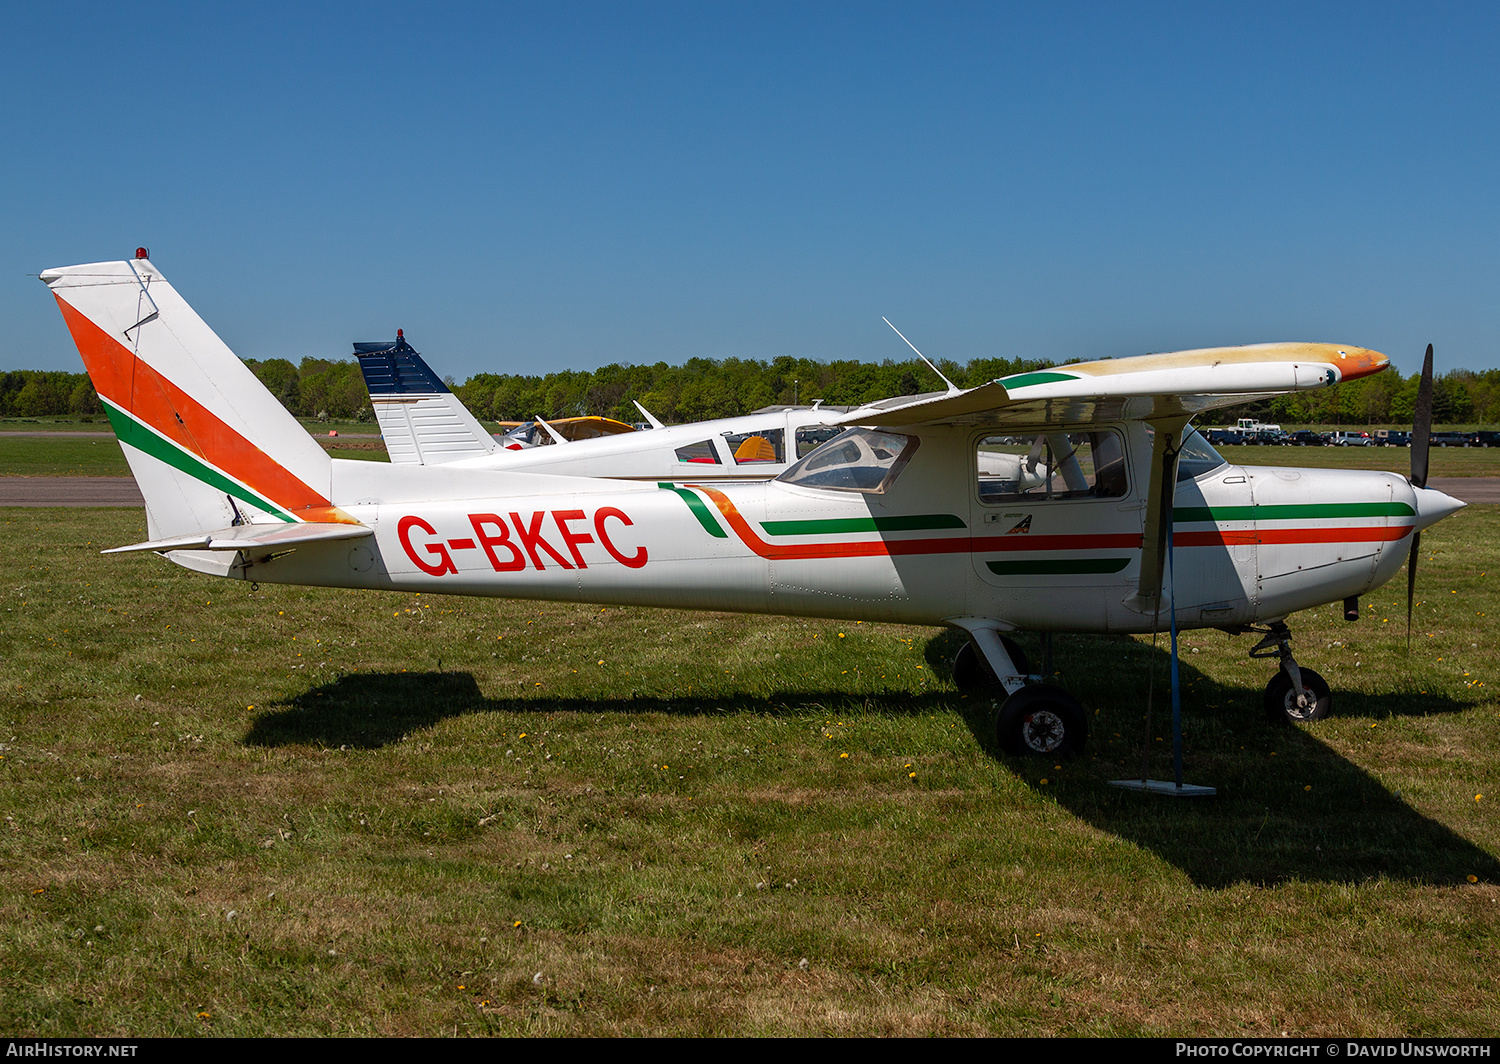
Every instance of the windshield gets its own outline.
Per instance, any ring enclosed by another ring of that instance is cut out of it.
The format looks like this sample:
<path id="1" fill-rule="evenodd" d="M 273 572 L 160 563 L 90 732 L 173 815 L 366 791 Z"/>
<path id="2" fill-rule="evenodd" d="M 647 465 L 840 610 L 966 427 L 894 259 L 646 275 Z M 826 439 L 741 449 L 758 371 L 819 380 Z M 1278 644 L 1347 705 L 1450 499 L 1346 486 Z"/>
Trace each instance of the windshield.
<path id="1" fill-rule="evenodd" d="M 889 489 L 917 446 L 917 438 L 898 434 L 863 428 L 853 428 L 823 444 L 776 479 L 782 482 L 799 486 L 870 493 L 883 493 Z"/>
<path id="2" fill-rule="evenodd" d="M 1180 451 L 1177 476 L 1178 482 L 1194 479 L 1228 463 L 1194 427 L 1184 437 Z"/>

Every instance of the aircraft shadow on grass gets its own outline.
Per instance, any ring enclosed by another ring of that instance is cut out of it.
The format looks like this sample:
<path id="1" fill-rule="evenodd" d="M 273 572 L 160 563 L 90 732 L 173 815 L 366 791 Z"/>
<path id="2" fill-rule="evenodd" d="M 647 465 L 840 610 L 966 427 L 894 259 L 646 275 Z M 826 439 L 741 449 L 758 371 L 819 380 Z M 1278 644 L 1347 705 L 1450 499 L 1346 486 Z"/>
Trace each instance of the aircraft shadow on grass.
<path id="1" fill-rule="evenodd" d="M 803 715 L 809 706 L 837 707 L 836 712 L 848 712 L 860 705 L 906 716 L 949 710 L 953 695 L 946 690 L 912 697 L 903 692 L 857 696 L 834 690 L 778 690 L 773 697 L 742 693 L 713 697 L 674 697 L 631 696 L 614 698 L 487 697 L 471 672 L 352 673 L 275 704 L 278 708 L 258 714 L 243 741 L 252 746 L 307 744 L 372 748 L 386 746 L 450 718 L 485 712 L 569 713 L 600 715 L 612 713 L 654 713 L 685 716 L 723 716 L 732 714 Z"/>
<path id="2" fill-rule="evenodd" d="M 1109 780 L 1141 776 L 1148 670 L 1157 670 L 1148 773 L 1155 779 L 1172 779 L 1170 699 L 1166 684 L 1166 649 L 1097 637 L 1058 637 L 1056 663 L 1091 716 L 1090 750 L 1059 768 L 1049 761 L 1005 757 L 994 742 L 994 698 L 943 690 L 913 696 L 902 691 L 857 698 L 837 690 L 782 690 L 773 697 L 745 694 L 713 698 L 490 698 L 483 694 L 473 674 L 465 672 L 358 673 L 313 688 L 256 717 L 243 742 L 256 746 L 308 744 L 378 749 L 454 717 L 483 712 L 587 713 L 657 713 L 690 716 L 738 714 L 798 715 L 818 704 L 842 713 L 863 702 L 873 712 L 916 716 L 959 709 L 979 746 L 1023 781 L 1087 823 L 1157 854 L 1206 888 L 1290 882 L 1359 882 L 1380 878 L 1422 883 L 1500 882 L 1500 860 L 1412 807 L 1401 796 L 1317 738 L 1317 726 L 1270 725 L 1264 718 L 1260 691 L 1222 684 L 1183 661 L 1185 782 L 1215 786 L 1217 797 L 1195 800 L 1143 795 L 1111 786 Z M 1450 699 L 1395 694 L 1336 698 L 1336 712 L 1374 723 L 1411 715 L 1458 712 L 1466 707 Z M 960 640 L 944 633 L 930 642 L 925 653 L 935 670 L 949 661 Z"/>
<path id="3" fill-rule="evenodd" d="M 1056 662 L 1066 683 L 1091 714 L 1092 737 L 1084 757 L 1064 764 L 1001 755 L 993 734 L 993 700 L 980 700 L 965 717 L 978 742 L 1024 781 L 1088 823 L 1160 855 L 1204 887 L 1291 882 L 1359 882 L 1380 878 L 1422 883 L 1500 882 L 1500 860 L 1439 822 L 1421 814 L 1391 788 L 1318 738 L 1318 725 L 1273 724 L 1265 718 L 1262 690 L 1221 683 L 1182 659 L 1184 782 L 1215 787 L 1215 797 L 1196 799 L 1141 794 L 1112 786 L 1110 780 L 1141 778 L 1146 745 L 1150 746 L 1147 778 L 1173 780 L 1168 651 L 1128 640 L 1088 636 L 1057 638 Z M 1397 718 L 1461 712 L 1467 706 L 1448 697 L 1405 693 L 1367 695 L 1335 692 L 1335 714 L 1367 723 L 1373 728 Z M 1146 732 L 1147 675 L 1156 674 L 1150 734 Z M 928 648 L 933 657 L 952 648 L 942 645 Z"/>

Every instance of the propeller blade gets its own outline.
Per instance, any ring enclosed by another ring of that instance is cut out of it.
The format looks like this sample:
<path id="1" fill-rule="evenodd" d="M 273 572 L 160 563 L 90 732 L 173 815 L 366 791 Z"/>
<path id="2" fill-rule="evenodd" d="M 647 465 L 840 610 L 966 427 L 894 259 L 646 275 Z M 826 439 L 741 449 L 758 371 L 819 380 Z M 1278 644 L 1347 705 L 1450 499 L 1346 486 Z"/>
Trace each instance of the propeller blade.
<path id="1" fill-rule="evenodd" d="M 1420 546 L 1420 531 L 1413 533 L 1411 549 L 1408 560 L 1407 633 L 1408 653 L 1410 649 L 1417 565 Z"/>
<path id="2" fill-rule="evenodd" d="M 1414 412 L 1414 424 L 1411 442 L 1411 471 L 1410 482 L 1417 487 L 1425 487 L 1428 479 L 1429 447 L 1432 423 L 1433 391 L 1433 346 L 1428 344 L 1426 351 Z"/>
<path id="3" fill-rule="evenodd" d="M 1433 399 L 1433 346 L 1429 344 L 1426 350 L 1414 413 L 1414 423 L 1411 444 L 1411 468 L 1410 483 L 1416 488 L 1425 488 L 1428 479 L 1429 461 L 1429 446 L 1431 431 Z M 1417 565 L 1420 548 L 1420 531 L 1414 531 L 1408 561 L 1407 632 L 1408 653 L 1410 649 Z"/>

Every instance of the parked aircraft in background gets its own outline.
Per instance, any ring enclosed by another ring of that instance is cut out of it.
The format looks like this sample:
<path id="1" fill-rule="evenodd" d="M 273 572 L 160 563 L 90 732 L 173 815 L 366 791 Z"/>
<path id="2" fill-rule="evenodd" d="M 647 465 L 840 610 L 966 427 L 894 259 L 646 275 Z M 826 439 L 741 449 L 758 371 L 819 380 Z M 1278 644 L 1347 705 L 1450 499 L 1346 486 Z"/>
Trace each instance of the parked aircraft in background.
<path id="1" fill-rule="evenodd" d="M 571 475 L 657 481 L 770 479 L 842 430 L 831 425 L 845 415 L 846 407 L 776 407 L 740 417 L 666 427 L 637 405 L 654 427 L 636 433 L 623 423 L 598 417 L 534 422 L 522 446 L 511 447 L 491 435 L 399 333 L 395 344 L 355 343 L 355 351 L 393 464 L 451 465 L 455 468 L 529 470 Z M 553 434 L 541 439 L 566 446 L 530 446 L 541 431 Z M 565 421 L 579 431 L 564 432 Z"/>
<path id="2" fill-rule="evenodd" d="M 1422 530 L 1463 505 L 1425 485 L 1427 447 L 1415 447 L 1412 474 L 1232 466 L 1188 426 L 1199 412 L 1276 394 L 1320 388 L 1385 369 L 1386 356 L 1358 347 L 1307 343 L 1261 344 L 1109 360 L 1014 375 L 971 389 L 873 404 L 829 419 L 846 430 L 769 481 L 635 482 L 525 471 L 500 462 L 456 461 L 428 467 L 331 459 L 138 251 L 136 259 L 50 269 L 44 272 L 146 500 L 149 539 L 114 551 L 153 551 L 199 573 L 264 582 L 771 613 L 952 626 L 969 634 L 954 678 L 1004 689 L 995 727 L 1003 749 L 1055 757 L 1083 747 L 1088 718 L 1071 694 L 1032 675 L 1006 634 L 1017 630 L 1143 633 L 1173 625 L 1263 635 L 1253 654 L 1277 655 L 1281 665 L 1266 687 L 1267 710 L 1279 719 L 1316 720 L 1331 706 L 1328 685 L 1292 656 L 1286 618 L 1298 610 L 1357 597 L 1392 579 Z M 717 440 L 706 474 L 729 466 Z"/>
<path id="3" fill-rule="evenodd" d="M 578 417 L 558 419 L 543 427 L 534 422 L 500 424 L 505 433 L 499 440 L 480 424 L 405 339 L 399 328 L 394 343 L 355 343 L 353 347 L 392 463 L 439 464 L 490 455 L 503 450 L 523 450 L 537 445 L 598 438 L 635 432 L 633 426 L 603 417 Z"/>

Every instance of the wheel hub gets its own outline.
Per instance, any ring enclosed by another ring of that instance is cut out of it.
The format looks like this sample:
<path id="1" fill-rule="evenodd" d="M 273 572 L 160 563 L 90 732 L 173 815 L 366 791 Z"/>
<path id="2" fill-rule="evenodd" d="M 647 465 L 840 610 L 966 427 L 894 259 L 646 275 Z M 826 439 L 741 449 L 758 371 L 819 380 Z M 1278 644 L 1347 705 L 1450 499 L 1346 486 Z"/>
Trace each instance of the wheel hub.
<path id="1" fill-rule="evenodd" d="M 1022 737 L 1027 747 L 1038 753 L 1049 753 L 1058 749 L 1064 741 L 1066 730 L 1065 724 L 1059 715 L 1049 710 L 1042 709 L 1034 712 L 1025 717 L 1022 724 Z"/>
<path id="2" fill-rule="evenodd" d="M 1304 687 L 1300 699 L 1294 691 L 1288 691 L 1285 700 L 1285 710 L 1289 717 L 1295 720 L 1303 720 L 1307 719 L 1309 712 L 1314 709 L 1318 701 L 1316 693 L 1310 687 Z"/>

